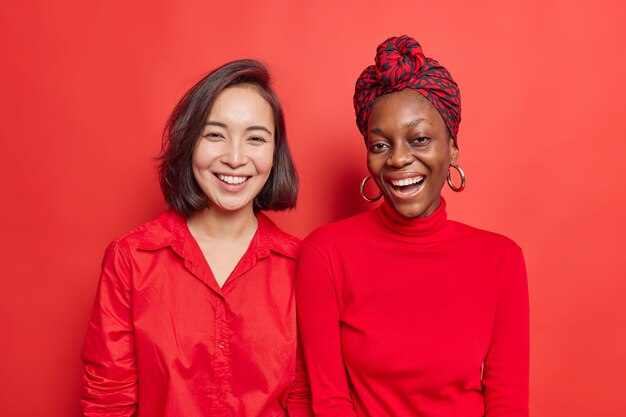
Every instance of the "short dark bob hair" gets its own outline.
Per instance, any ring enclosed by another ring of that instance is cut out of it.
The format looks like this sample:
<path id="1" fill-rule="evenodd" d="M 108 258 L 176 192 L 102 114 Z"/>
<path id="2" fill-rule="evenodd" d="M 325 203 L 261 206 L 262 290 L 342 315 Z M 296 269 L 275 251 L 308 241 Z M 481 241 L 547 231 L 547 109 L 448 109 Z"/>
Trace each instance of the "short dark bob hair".
<path id="1" fill-rule="evenodd" d="M 253 204 L 254 210 L 287 210 L 295 207 L 299 188 L 297 175 L 288 146 L 283 110 L 277 96 L 271 86 L 271 78 L 265 66 L 258 60 L 243 59 L 228 63 L 212 71 L 190 89 L 175 107 L 164 129 L 162 147 L 161 151 L 157 159 L 159 163 L 158 170 L 161 189 L 168 207 L 185 218 L 199 210 L 209 206 L 209 201 L 196 182 L 192 169 L 192 156 L 197 142 L 203 130 L 209 113 L 218 95 L 226 88 L 241 84 L 252 85 L 269 104 L 273 111 L 275 126 L 275 145 L 272 170 L 266 183 L 254 200 Z"/>

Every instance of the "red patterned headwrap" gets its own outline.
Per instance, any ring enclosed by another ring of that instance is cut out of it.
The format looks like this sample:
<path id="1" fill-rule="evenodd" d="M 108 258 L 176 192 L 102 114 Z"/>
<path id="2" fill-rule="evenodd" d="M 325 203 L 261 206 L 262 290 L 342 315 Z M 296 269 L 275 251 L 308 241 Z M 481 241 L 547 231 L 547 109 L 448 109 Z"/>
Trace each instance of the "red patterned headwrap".
<path id="1" fill-rule="evenodd" d="M 357 79 L 354 96 L 354 104 L 357 126 L 367 142 L 367 124 L 372 105 L 377 97 L 408 88 L 414 89 L 425 97 L 438 110 L 452 137 L 456 143 L 461 114 L 460 90 L 448 71 L 435 60 L 424 56 L 420 45 L 414 38 L 403 36 L 389 38 L 378 46 L 374 65 L 367 67 Z"/>

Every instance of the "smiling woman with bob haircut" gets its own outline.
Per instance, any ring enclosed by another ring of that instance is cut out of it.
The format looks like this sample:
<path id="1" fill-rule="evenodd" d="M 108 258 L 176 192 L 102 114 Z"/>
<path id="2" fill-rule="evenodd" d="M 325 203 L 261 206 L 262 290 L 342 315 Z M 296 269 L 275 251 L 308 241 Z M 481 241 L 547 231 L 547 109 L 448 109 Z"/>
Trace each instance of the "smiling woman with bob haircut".
<path id="1" fill-rule="evenodd" d="M 298 357 L 294 294 L 295 259 L 300 241 L 280 230 L 261 210 L 285 210 L 295 207 L 299 185 L 288 147 L 283 112 L 265 67 L 255 60 L 238 60 L 216 69 L 191 88 L 176 106 L 165 128 L 159 170 L 160 183 L 169 211 L 112 242 L 105 253 L 99 285 L 82 354 L 84 369 L 82 403 L 84 416 L 211 416 L 216 415 L 269 416 L 307 415 L 310 409 L 306 384 L 294 385 L 296 372 L 304 372 Z"/>
<path id="2" fill-rule="evenodd" d="M 473 417 L 528 417 L 528 298 L 526 273 L 521 248 L 506 237 L 448 220 L 441 190 L 446 183 L 457 193 L 465 187 L 465 174 L 458 164 L 458 129 L 461 117 L 460 91 L 447 70 L 436 61 L 425 56 L 419 43 L 406 35 L 388 39 L 378 47 L 375 64 L 366 68 L 357 80 L 354 98 L 357 125 L 366 142 L 368 175 L 362 183 L 361 192 L 367 201 L 384 200 L 373 210 L 317 230 L 303 241 L 297 276 L 298 317 L 316 417 L 454 416 Z M 368 180 L 376 184 L 380 193 L 366 193 Z M 452 179 L 455 170 L 461 178 L 455 183 Z"/>

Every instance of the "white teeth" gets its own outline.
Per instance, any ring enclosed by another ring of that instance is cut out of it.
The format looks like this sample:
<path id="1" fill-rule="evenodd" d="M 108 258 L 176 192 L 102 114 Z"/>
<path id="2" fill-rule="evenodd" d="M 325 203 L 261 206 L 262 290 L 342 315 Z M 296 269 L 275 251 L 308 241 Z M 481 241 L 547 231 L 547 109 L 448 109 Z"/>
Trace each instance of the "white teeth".
<path id="1" fill-rule="evenodd" d="M 216 176 L 222 181 L 228 184 L 233 185 L 237 185 L 242 183 L 246 181 L 249 177 L 245 176 L 232 176 L 220 174 Z"/>
<path id="2" fill-rule="evenodd" d="M 423 176 L 419 176 L 417 177 L 395 180 L 394 179 L 390 180 L 393 186 L 406 186 L 410 185 L 415 184 L 423 180 L 424 178 Z"/>

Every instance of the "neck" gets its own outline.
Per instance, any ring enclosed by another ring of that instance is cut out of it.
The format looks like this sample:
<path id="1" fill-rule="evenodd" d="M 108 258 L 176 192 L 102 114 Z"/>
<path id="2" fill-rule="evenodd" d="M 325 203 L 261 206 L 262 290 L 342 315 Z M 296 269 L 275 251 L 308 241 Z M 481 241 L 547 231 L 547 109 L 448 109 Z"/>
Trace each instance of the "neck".
<path id="1" fill-rule="evenodd" d="M 447 220 L 445 199 L 441 198 L 439 207 L 431 214 L 425 217 L 406 218 L 400 214 L 391 206 L 386 201 L 378 207 L 375 212 L 379 220 L 386 230 L 390 232 L 396 237 L 403 237 L 404 239 L 426 241 L 441 239 L 449 234 L 450 224 Z"/>
<path id="2" fill-rule="evenodd" d="M 237 239 L 248 236 L 256 231 L 258 223 L 251 206 L 237 211 L 226 211 L 211 207 L 206 208 L 191 215 L 187 220 L 188 227 L 194 236 L 204 238 Z"/>

